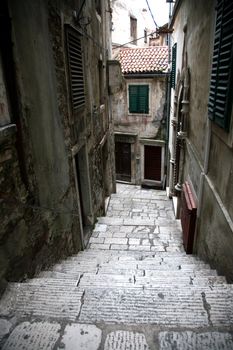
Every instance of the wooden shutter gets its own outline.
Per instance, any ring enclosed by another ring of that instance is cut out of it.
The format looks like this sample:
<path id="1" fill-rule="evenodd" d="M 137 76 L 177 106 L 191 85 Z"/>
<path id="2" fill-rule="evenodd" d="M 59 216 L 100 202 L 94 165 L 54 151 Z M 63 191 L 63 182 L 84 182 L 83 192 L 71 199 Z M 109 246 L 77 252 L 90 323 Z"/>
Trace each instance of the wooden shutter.
<path id="1" fill-rule="evenodd" d="M 138 90 L 137 85 L 129 85 L 129 112 L 132 113 L 137 113 L 137 104 Z"/>
<path id="2" fill-rule="evenodd" d="M 147 85 L 139 85 L 138 88 L 139 91 L 138 96 L 138 112 L 141 113 L 148 113 L 148 101 L 149 93 L 148 95 L 149 86 Z"/>
<path id="3" fill-rule="evenodd" d="M 232 82 L 233 48 L 233 4 L 232 0 L 219 0 L 217 6 L 217 12 L 214 44 L 212 64 L 212 69 L 210 85 L 209 99 L 208 110 L 210 119 L 226 130 L 229 130 L 232 102 Z"/>
<path id="4" fill-rule="evenodd" d="M 176 60 L 177 48 L 177 44 L 175 43 L 172 48 L 172 62 L 171 79 L 171 87 L 174 88 L 175 88 L 176 80 Z"/>
<path id="5" fill-rule="evenodd" d="M 70 78 L 70 82 L 72 102 L 73 110 L 85 106 L 85 95 L 84 84 L 83 67 L 82 50 L 81 39 L 79 33 L 73 29 L 67 26 L 67 51 L 69 68 Z"/>
<path id="6" fill-rule="evenodd" d="M 131 113 L 148 114 L 149 112 L 149 86 L 147 85 L 129 85 L 129 112 Z"/>

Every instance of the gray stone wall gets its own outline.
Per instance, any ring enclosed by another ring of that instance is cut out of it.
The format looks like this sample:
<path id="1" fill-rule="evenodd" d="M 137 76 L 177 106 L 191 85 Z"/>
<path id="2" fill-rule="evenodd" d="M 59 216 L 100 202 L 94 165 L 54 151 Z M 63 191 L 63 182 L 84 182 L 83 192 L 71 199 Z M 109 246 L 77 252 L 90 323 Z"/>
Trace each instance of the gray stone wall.
<path id="1" fill-rule="evenodd" d="M 105 28 L 109 28 L 110 14 L 106 11 L 109 1 L 102 1 L 102 19 L 97 13 L 93 2 L 87 1 L 83 9 L 83 15 L 92 19 L 87 31 L 92 40 L 86 36 L 83 41 L 84 69 L 86 92 L 86 104 L 81 113 L 72 114 L 70 105 L 69 78 L 67 66 L 66 45 L 64 24 L 77 25 L 72 12 L 80 8 L 79 0 L 72 4 L 65 1 L 59 3 L 45 0 L 39 2 L 26 0 L 20 2 L 9 0 L 9 11 L 12 18 L 12 28 L 13 56 L 15 63 L 16 88 L 18 93 L 18 105 L 17 126 L 12 128 L 13 132 L 6 133 L 1 127 L 0 134 L 1 149 L 0 154 L 0 168 L 1 214 L 0 254 L 1 258 L 0 269 L 0 277 L 3 289 L 7 280 L 17 280 L 31 275 L 62 257 L 74 253 L 82 248 L 82 227 L 80 217 L 80 197 L 77 191 L 77 175 L 74 169 L 74 150 L 84 145 L 87 150 L 87 176 L 91 183 L 90 205 L 93 224 L 97 215 L 104 214 L 104 198 L 114 190 L 113 157 L 108 155 L 113 153 L 112 132 L 109 131 L 109 117 L 106 70 L 109 47 L 109 33 Z M 103 61 L 103 99 L 100 107 L 99 60 Z M 108 141 L 107 157 L 102 158 L 100 142 L 104 138 Z M 103 173 L 106 167 L 111 170 L 105 176 L 105 191 L 103 184 Z M 98 45 L 98 51 L 93 43 L 93 39 Z M 95 110 L 104 112 L 95 114 Z M 10 125 L 7 121 L 6 126 Z"/>
<path id="2" fill-rule="evenodd" d="M 228 133 L 208 120 L 208 103 L 211 63 L 213 49 L 215 22 L 215 5 L 213 1 L 195 2 L 185 0 L 181 2 L 173 22 L 174 31 L 172 35 L 173 43 L 177 42 L 177 70 L 181 70 L 186 61 L 190 72 L 190 107 L 188 119 L 188 136 L 186 142 L 184 172 L 183 180 L 191 182 L 197 202 L 198 212 L 195 250 L 201 257 L 212 264 L 220 273 L 224 273 L 229 281 L 233 281 L 233 256 L 232 252 L 233 226 L 233 207 L 232 203 L 233 165 L 232 161 L 233 157 L 232 146 L 233 119 Z"/>

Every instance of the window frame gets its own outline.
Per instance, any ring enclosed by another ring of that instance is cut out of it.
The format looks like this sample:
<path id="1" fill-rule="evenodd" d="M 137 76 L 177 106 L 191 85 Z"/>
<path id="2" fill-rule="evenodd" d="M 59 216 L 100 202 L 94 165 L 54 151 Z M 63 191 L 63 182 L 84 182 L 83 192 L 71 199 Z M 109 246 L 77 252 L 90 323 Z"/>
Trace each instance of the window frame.
<path id="1" fill-rule="evenodd" d="M 72 26 L 67 24 L 65 27 L 66 49 L 67 65 L 68 77 L 70 94 L 70 98 L 72 110 L 74 112 L 81 109 L 84 109 L 86 105 L 86 93 L 85 80 L 84 67 L 83 50 L 82 35 L 77 29 Z M 77 40 L 79 40 L 80 44 L 79 59 L 78 58 L 76 62 L 79 60 L 79 62 L 81 69 L 80 79 L 79 83 L 83 91 L 81 95 L 81 102 L 76 104 L 75 99 L 75 95 L 80 93 L 74 90 L 75 84 L 75 79 L 71 65 L 70 49 L 69 42 L 69 35 L 71 32 L 71 35 L 75 36 Z"/>
<path id="2" fill-rule="evenodd" d="M 151 83 L 147 82 L 138 82 L 132 83 L 134 82 L 129 82 L 127 85 L 127 101 L 128 115 L 132 115 L 133 116 L 138 115 L 142 116 L 143 115 L 149 116 L 151 113 Z M 131 86 L 148 86 L 148 111 L 147 113 L 133 112 L 130 111 L 130 98 L 129 87 Z"/>
<path id="3" fill-rule="evenodd" d="M 132 41 L 133 46 L 134 45 L 137 45 L 137 18 L 132 15 L 130 15 L 130 37 Z"/>

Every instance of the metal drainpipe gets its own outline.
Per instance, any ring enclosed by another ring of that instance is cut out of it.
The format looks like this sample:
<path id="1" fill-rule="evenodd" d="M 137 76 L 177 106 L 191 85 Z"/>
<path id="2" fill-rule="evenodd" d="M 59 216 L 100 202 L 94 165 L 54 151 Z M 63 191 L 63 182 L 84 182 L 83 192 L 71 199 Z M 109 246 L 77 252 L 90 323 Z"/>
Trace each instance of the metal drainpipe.
<path id="1" fill-rule="evenodd" d="M 203 170 L 200 175 L 200 180 L 198 196 L 198 200 L 197 217 L 198 218 L 200 217 L 200 213 L 202 208 L 203 187 L 204 187 L 204 179 L 208 171 L 209 158 L 210 154 L 210 150 L 211 134 L 211 125 L 209 119 L 207 121 L 207 132 L 205 146 L 204 165 Z"/>

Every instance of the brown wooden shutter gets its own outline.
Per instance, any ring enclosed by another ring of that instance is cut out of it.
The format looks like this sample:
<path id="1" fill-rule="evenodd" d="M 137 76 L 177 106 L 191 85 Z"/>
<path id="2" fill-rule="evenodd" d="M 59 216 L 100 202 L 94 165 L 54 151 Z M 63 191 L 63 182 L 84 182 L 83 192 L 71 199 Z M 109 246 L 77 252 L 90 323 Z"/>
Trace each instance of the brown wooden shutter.
<path id="1" fill-rule="evenodd" d="M 70 82 L 72 102 L 73 109 L 76 109 L 85 106 L 85 92 L 84 85 L 83 64 L 81 38 L 79 33 L 70 27 L 67 27 L 66 33 L 67 35 L 67 52 L 69 68 L 70 78 Z"/>

